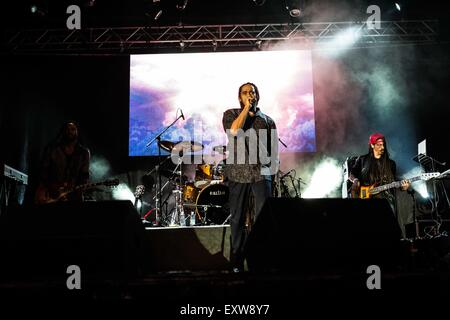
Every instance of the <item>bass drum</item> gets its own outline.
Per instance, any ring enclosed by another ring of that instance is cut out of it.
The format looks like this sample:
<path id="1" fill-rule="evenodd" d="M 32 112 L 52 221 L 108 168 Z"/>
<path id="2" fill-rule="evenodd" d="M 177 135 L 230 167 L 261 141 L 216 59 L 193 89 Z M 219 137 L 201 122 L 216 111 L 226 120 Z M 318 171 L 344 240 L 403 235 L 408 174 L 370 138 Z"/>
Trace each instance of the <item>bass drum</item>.
<path id="1" fill-rule="evenodd" d="M 196 203 L 196 211 L 197 215 L 201 220 L 201 224 L 215 224 L 220 225 L 225 223 L 228 217 L 229 213 L 229 208 L 228 204 L 229 198 L 229 189 L 226 185 L 222 184 L 212 184 L 202 189 L 198 195 Z"/>

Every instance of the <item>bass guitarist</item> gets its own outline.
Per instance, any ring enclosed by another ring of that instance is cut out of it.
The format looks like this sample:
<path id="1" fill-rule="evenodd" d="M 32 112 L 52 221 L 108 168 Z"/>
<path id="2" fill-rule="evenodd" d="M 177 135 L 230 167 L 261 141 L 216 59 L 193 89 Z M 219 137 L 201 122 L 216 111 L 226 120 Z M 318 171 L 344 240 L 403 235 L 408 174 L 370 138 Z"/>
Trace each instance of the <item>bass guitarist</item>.
<path id="1" fill-rule="evenodd" d="M 380 133 L 375 133 L 369 136 L 369 149 L 367 154 L 359 156 L 355 161 L 353 166 L 349 170 L 349 179 L 352 183 L 351 192 L 351 197 L 356 198 L 369 198 L 369 191 L 366 196 L 361 190 L 369 190 L 373 187 L 385 185 L 394 182 L 396 178 L 396 164 L 389 156 L 385 137 Z M 370 197 L 377 198 L 386 198 L 395 214 L 395 205 L 396 189 L 388 189 L 375 194 L 371 194 Z M 405 191 L 411 186 L 409 180 L 402 180 L 400 184 L 400 188 Z"/>
<path id="2" fill-rule="evenodd" d="M 68 121 L 62 126 L 56 139 L 46 147 L 42 159 L 39 183 L 35 196 L 35 204 L 43 204 L 56 200 L 83 201 L 82 191 L 69 193 L 61 199 L 61 195 L 73 187 L 88 183 L 89 177 L 90 151 L 79 142 L 79 127 L 75 121 Z"/>

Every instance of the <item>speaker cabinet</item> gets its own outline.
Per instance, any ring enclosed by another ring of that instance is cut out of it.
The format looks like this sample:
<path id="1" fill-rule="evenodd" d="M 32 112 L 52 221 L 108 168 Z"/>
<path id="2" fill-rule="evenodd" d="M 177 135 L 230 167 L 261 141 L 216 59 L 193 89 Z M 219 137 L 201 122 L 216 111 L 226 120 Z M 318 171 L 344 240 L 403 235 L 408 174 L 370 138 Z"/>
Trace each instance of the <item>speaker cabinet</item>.
<path id="1" fill-rule="evenodd" d="M 183 228 L 151 228 L 146 231 L 147 250 L 148 254 L 151 258 L 149 262 L 149 272 L 194 271 L 222 271 L 231 269 L 230 260 L 230 237 L 231 231 L 229 226 L 212 226 L 191 227 Z"/>
<path id="2" fill-rule="evenodd" d="M 386 200 L 376 199 L 361 200 L 357 199 L 309 199 L 269 198 L 263 208 L 249 235 L 246 245 L 246 254 L 249 271 L 321 272 L 366 271 L 367 266 L 374 264 L 379 266 L 390 267 L 394 266 L 399 255 L 401 233 L 396 219 Z"/>
<path id="3" fill-rule="evenodd" d="M 0 250 L 2 256 L 0 268 L 2 277 L 22 279 L 41 277 L 61 278 L 68 277 L 66 271 L 68 266 L 75 265 L 80 267 L 83 279 L 101 279 L 134 277 L 140 274 L 143 267 L 143 251 L 144 228 L 135 209 L 130 201 L 101 201 L 77 203 L 63 202 L 34 207 L 27 207 L 11 210 L 0 220 Z"/>

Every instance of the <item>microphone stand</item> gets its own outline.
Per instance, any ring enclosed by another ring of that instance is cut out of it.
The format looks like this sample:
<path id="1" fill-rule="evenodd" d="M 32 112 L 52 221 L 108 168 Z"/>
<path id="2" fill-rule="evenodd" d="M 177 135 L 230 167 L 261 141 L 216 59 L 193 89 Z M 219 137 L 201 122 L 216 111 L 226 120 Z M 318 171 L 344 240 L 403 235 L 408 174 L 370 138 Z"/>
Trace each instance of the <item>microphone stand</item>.
<path id="1" fill-rule="evenodd" d="M 433 171 L 431 172 L 436 172 L 436 164 L 442 167 L 446 166 L 446 162 L 441 162 L 427 155 L 423 154 L 419 154 L 412 158 L 417 162 L 427 171 L 427 166 Z M 441 222 L 441 217 L 439 213 L 438 204 L 438 192 L 435 179 L 433 179 L 432 184 L 433 189 L 433 193 L 434 209 L 435 213 L 432 212 L 432 219 L 436 221 L 437 227 L 437 235 L 441 234 L 439 230 Z M 445 191 L 445 187 L 443 190 Z"/>
<path id="2" fill-rule="evenodd" d="M 418 221 L 416 211 L 416 205 L 415 190 L 412 189 L 411 191 L 407 191 L 411 196 L 413 200 L 413 220 L 415 232 L 414 236 L 414 240 L 420 240 L 419 222 Z"/>
<path id="3" fill-rule="evenodd" d="M 183 115 L 180 115 L 168 126 L 153 139 L 149 142 L 146 145 L 147 149 L 154 141 L 158 140 L 158 165 L 156 166 L 157 174 L 158 174 L 157 181 L 157 186 L 156 190 L 157 190 L 156 204 L 155 209 L 156 207 L 155 222 L 155 226 L 159 226 L 160 224 L 161 206 L 162 195 L 161 188 L 161 163 L 162 165 L 161 156 L 161 150 L 160 143 L 162 134 L 163 134 L 176 123 L 179 119 L 183 117 Z"/>
<path id="4" fill-rule="evenodd" d="M 279 137 L 278 140 L 286 149 L 287 147 L 287 146 Z"/>

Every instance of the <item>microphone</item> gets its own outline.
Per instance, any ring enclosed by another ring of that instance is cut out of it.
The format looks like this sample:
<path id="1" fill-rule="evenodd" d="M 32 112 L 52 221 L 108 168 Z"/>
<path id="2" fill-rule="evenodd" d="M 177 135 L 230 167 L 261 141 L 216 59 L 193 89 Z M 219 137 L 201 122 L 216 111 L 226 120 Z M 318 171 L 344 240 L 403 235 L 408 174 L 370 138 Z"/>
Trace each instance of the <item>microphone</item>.
<path id="1" fill-rule="evenodd" d="M 278 137 L 279 142 L 285 147 L 287 148 L 287 145 L 279 138 Z"/>
<path id="2" fill-rule="evenodd" d="M 185 119 L 184 115 L 181 109 L 180 110 L 181 116 L 184 121 Z"/>
<path id="3" fill-rule="evenodd" d="M 136 199 L 140 199 L 140 197 L 144 194 L 145 190 L 145 186 L 143 185 L 139 185 L 135 187 L 137 188 L 136 189 L 134 195 Z"/>
<path id="4" fill-rule="evenodd" d="M 292 172 L 295 170 L 293 169 L 291 169 L 291 170 L 281 176 L 280 179 L 282 179 L 287 176 Z"/>
<path id="5" fill-rule="evenodd" d="M 251 100 L 250 98 L 249 104 L 250 102 L 250 107 L 249 112 L 257 113 L 256 112 L 256 106 L 257 100 L 256 98 L 252 98 Z"/>

